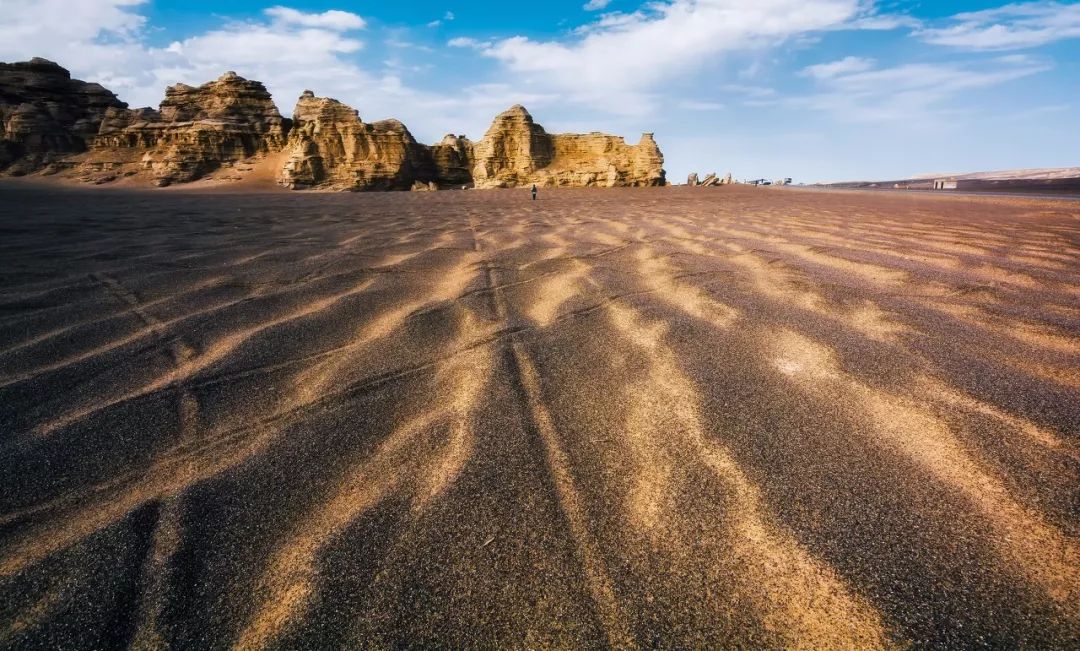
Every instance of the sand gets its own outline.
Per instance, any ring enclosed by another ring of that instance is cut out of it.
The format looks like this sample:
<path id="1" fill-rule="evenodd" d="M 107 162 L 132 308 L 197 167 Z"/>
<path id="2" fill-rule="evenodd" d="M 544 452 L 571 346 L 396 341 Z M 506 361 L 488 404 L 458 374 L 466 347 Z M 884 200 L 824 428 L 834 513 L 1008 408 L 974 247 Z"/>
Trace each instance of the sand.
<path id="1" fill-rule="evenodd" d="M 335 194 L 88 190 L 6 183 L 0 193 L 0 648 L 216 647 L 261 648 L 396 647 L 864 647 L 1077 646 L 1080 631 L 1080 203 L 1037 200 L 752 188 L 542 191 L 534 203 L 525 191 Z"/>

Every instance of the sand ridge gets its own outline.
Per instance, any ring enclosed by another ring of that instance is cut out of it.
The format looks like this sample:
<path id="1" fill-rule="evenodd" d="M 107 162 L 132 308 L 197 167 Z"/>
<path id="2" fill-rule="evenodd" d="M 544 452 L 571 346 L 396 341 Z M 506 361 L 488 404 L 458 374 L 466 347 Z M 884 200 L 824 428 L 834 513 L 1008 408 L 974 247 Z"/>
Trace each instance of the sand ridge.
<path id="1" fill-rule="evenodd" d="M 1077 495 L 1080 343 L 1080 213 L 1066 202 L 740 188 L 544 191 L 536 203 L 521 191 L 319 195 L 51 190 L 3 186 L 0 219 L 0 469 L 0 645 L 281 648 L 352 646 L 726 647 L 1069 646 L 1080 641 Z"/>

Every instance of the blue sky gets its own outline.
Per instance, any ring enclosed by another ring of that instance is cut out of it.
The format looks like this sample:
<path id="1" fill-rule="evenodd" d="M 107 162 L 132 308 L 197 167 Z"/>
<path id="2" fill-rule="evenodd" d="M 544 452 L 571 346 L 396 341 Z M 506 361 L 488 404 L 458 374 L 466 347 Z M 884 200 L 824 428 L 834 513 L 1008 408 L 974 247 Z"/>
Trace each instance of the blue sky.
<path id="1" fill-rule="evenodd" d="M 363 120 L 399 117 L 421 141 L 432 143 L 451 131 L 479 139 L 497 112 L 522 102 L 550 132 L 606 130 L 636 142 L 642 131 L 655 132 L 671 179 L 681 181 L 689 171 L 731 173 L 743 178 L 791 176 L 800 181 L 899 178 L 918 173 L 1080 165 L 1080 2 L 922 2 L 851 0 L 554 0 L 522 4 L 416 0 L 404 2 L 269 0 L 0 0 L 0 61 L 43 56 L 60 62 L 78 77 L 103 83 L 133 105 L 156 105 L 172 82 L 203 83 L 228 70 L 266 82 L 283 114 L 290 115 L 296 97 L 306 88 L 357 107 Z"/>

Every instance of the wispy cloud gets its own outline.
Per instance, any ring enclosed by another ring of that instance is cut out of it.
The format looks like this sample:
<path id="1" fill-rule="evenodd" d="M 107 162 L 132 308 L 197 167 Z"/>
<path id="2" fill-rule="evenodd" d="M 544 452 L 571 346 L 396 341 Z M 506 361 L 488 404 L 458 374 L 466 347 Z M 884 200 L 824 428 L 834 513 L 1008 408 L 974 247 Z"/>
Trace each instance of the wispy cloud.
<path id="1" fill-rule="evenodd" d="M 337 31 L 345 31 L 361 29 L 366 26 L 366 21 L 358 15 L 349 12 L 337 10 L 330 10 L 320 13 L 307 13 L 294 9 L 282 6 L 275 6 L 265 10 L 265 14 L 272 18 L 276 24 L 290 26 L 327 29 Z"/>
<path id="2" fill-rule="evenodd" d="M 491 46 L 491 41 L 482 41 L 469 37 L 456 37 L 447 41 L 448 47 L 474 49 L 484 49 Z"/>
<path id="3" fill-rule="evenodd" d="M 606 105 L 648 110 L 651 94 L 669 82 L 692 75 L 720 55 L 778 45 L 791 39 L 819 31 L 853 28 L 854 21 L 875 17 L 874 7 L 860 0 L 672 0 L 647 4 L 634 13 L 609 13 L 576 31 L 570 39 L 538 40 L 520 35 L 487 43 L 459 41 L 454 43 L 478 48 L 484 55 L 502 63 L 507 70 L 522 77 L 529 85 L 560 91 L 573 101 L 594 106 Z"/>
<path id="4" fill-rule="evenodd" d="M 587 11 L 594 11 L 601 10 L 605 8 L 610 4 L 611 0 L 588 0 L 584 6 L 583 4 L 583 9 Z"/>
<path id="5" fill-rule="evenodd" d="M 425 25 L 430 28 L 435 28 L 441 26 L 445 22 L 449 22 L 455 20 L 455 14 L 451 11 L 446 11 L 441 19 L 432 20 Z"/>
<path id="6" fill-rule="evenodd" d="M 865 59 L 846 63 L 848 59 L 824 65 L 825 74 L 811 74 L 819 84 L 820 92 L 810 95 L 778 99 L 774 103 L 827 112 L 842 120 L 867 122 L 916 121 L 938 115 L 954 114 L 965 109 L 950 106 L 948 102 L 970 91 L 998 85 L 1047 71 L 1053 67 L 1050 62 L 1028 57 L 1000 57 L 994 60 L 969 63 L 904 64 L 890 67 L 872 68 Z"/>
<path id="7" fill-rule="evenodd" d="M 1039 1 L 1006 5 L 998 8 L 958 14 L 952 17 L 950 22 L 955 23 L 946 27 L 921 29 L 916 36 L 929 43 L 973 50 L 1002 50 L 1031 48 L 1066 39 L 1080 38 L 1080 4 Z"/>
<path id="8" fill-rule="evenodd" d="M 195 85 L 213 79 L 228 69 L 264 82 L 274 91 L 280 108 L 286 113 L 301 91 L 319 81 L 327 94 L 379 90 L 400 95 L 402 83 L 391 75 L 377 74 L 358 66 L 352 56 L 366 45 L 357 35 L 368 23 L 359 15 L 344 11 L 307 12 L 279 5 L 268 8 L 259 17 L 241 21 L 225 19 L 220 26 L 159 47 L 151 47 L 145 42 L 146 19 L 138 12 L 145 4 L 139 0 L 12 0 L 0 14 L 0 60 L 20 60 L 36 55 L 52 58 L 72 69 L 76 76 L 103 83 L 133 105 L 157 105 L 166 87 L 179 81 Z M 63 22 L 54 19 L 58 14 L 67 17 Z M 318 79 L 311 78 L 317 69 Z"/>
<path id="9" fill-rule="evenodd" d="M 131 63 L 138 61 L 143 52 L 140 41 L 146 26 L 146 18 L 138 12 L 145 0 L 83 0 L 77 3 L 66 0 L 4 0 L 0 16 L 0 61 L 23 60 L 35 55 L 50 58 L 67 65 L 77 64 L 81 70 L 92 75 L 98 81 L 133 85 L 142 72 L 131 68 Z"/>
<path id="10" fill-rule="evenodd" d="M 844 75 L 865 71 L 873 68 L 875 62 L 871 59 L 853 56 L 849 56 L 836 61 L 808 66 L 802 70 L 800 74 L 818 79 L 828 79 Z"/>

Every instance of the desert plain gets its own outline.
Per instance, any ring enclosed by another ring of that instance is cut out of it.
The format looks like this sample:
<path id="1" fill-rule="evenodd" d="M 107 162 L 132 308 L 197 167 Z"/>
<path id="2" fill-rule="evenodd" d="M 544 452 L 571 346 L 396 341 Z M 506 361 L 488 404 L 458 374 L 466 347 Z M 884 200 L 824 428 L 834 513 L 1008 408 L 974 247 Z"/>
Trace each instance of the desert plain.
<path id="1" fill-rule="evenodd" d="M 5 184 L 0 198 L 0 648 L 764 647 L 843 648 L 1077 647 L 1080 629 L 1080 201 L 744 187 L 544 190 L 534 203 L 525 190 L 406 193 L 316 194 L 48 189 Z"/>

